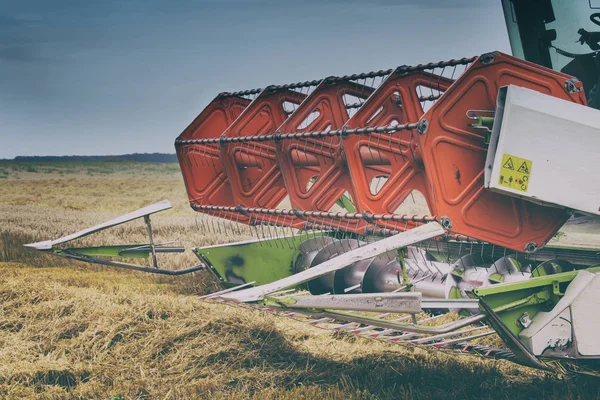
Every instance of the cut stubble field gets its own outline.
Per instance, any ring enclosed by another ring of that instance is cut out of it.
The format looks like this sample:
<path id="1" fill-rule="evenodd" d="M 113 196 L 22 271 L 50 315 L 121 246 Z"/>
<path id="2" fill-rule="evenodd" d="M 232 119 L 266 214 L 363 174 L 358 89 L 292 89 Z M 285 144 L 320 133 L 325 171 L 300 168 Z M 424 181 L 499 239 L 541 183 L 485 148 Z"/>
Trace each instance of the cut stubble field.
<path id="1" fill-rule="evenodd" d="M 24 243 L 56 238 L 164 199 L 169 199 L 174 208 L 152 218 L 157 241 L 172 241 L 187 248 L 241 240 L 246 237 L 202 231 L 197 214 L 189 208 L 183 182 L 176 164 L 162 164 L 123 162 L 75 163 L 20 163 L 0 162 L 0 398 L 65 398 L 166 399 L 189 398 L 275 398 L 296 399 L 319 398 L 405 398 L 409 399 L 502 398 L 572 398 L 591 399 L 600 396 L 598 381 L 581 378 L 567 379 L 502 361 L 487 360 L 471 356 L 456 356 L 336 334 L 272 315 L 200 301 L 198 297 L 218 287 L 206 271 L 182 277 L 163 277 L 78 263 L 36 253 L 23 247 Z M 123 242 L 142 243 L 146 240 L 145 225 L 138 221 L 81 239 L 80 244 L 93 245 Z M 184 254 L 160 256 L 159 261 L 167 268 L 184 268 L 198 263 L 190 251 Z"/>

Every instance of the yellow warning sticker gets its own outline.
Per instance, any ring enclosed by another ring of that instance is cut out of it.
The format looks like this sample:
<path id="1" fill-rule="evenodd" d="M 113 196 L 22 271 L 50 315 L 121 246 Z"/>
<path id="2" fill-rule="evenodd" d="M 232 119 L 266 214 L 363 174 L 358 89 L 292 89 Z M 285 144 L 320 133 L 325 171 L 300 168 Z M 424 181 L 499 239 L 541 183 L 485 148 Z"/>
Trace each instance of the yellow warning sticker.
<path id="1" fill-rule="evenodd" d="M 532 161 L 508 154 L 503 154 L 499 178 L 499 185 L 519 191 L 523 192 L 527 192 L 532 166 Z"/>

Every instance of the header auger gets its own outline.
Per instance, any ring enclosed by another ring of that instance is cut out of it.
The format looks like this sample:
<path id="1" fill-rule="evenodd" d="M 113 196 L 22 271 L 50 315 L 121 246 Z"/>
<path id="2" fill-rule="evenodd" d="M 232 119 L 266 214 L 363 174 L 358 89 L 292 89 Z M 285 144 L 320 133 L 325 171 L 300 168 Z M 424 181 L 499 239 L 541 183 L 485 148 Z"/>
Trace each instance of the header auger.
<path id="1" fill-rule="evenodd" d="M 212 271 L 224 289 L 203 299 L 261 309 L 330 329 L 391 342 L 462 351 L 511 360 L 537 368 L 549 369 L 548 359 L 569 363 L 571 369 L 586 370 L 600 359 L 600 343 L 592 333 L 600 328 L 599 314 L 589 307 L 600 302 L 600 242 L 594 249 L 548 243 L 573 214 L 600 215 L 600 164 L 595 152 L 600 144 L 600 112 L 587 107 L 582 83 L 568 75 L 496 51 L 481 56 L 235 92 L 220 93 L 174 142 L 192 209 L 202 214 L 201 229 L 220 231 L 239 237 L 243 231 L 256 235 L 256 240 L 193 249 L 201 264 L 188 270 L 165 273 L 178 274 L 203 269 Z M 157 250 L 172 251 L 153 244 L 150 228 L 150 243 L 110 249 L 59 249 L 64 240 L 31 245 L 41 250 L 76 259 L 145 271 L 152 268 L 107 261 L 96 256 L 126 256 L 136 251 L 154 257 Z M 423 215 L 406 214 L 404 204 L 416 192 L 421 194 L 429 211 Z M 507 348 L 482 345 L 480 338 L 497 333 Z M 141 218 L 164 207 L 158 206 L 124 219 Z M 154 262 L 154 272 L 163 273 Z"/>

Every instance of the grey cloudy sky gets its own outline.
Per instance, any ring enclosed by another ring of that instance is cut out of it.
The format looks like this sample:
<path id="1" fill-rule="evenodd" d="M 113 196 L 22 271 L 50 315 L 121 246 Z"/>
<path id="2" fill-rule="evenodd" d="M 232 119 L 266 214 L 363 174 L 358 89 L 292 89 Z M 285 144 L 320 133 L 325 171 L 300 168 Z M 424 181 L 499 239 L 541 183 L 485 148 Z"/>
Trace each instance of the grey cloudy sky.
<path id="1" fill-rule="evenodd" d="M 18 155 L 92 155 L 140 152 L 174 152 L 173 140 L 217 93 L 276 84 L 474 55 L 494 50 L 510 52 L 500 0 L 309 0 L 302 1 L 270 0 L 101 0 L 0 0 L 0 158 L 11 158 Z"/>

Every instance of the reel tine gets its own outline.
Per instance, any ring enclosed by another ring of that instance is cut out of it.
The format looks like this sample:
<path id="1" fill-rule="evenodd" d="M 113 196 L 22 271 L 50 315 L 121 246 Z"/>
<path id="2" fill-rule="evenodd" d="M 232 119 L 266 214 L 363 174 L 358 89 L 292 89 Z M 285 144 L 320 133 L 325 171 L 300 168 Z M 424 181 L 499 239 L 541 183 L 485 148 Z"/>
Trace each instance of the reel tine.
<path id="1" fill-rule="evenodd" d="M 223 235 L 223 227 L 222 225 L 223 223 L 221 215 L 221 213 L 217 208 L 214 213 L 215 219 L 214 217 L 216 228 L 216 233 L 220 235 Z"/>
<path id="2" fill-rule="evenodd" d="M 423 80 L 423 76 L 424 70 L 420 70 L 418 80 L 419 85 L 418 83 L 417 89 L 419 98 L 424 98 L 422 90 L 423 85 L 422 84 Z M 425 102 L 421 100 L 421 104 L 423 108 L 424 111 L 426 111 L 426 104 L 424 104 Z"/>
<path id="3" fill-rule="evenodd" d="M 269 235 L 270 242 L 272 242 L 275 248 L 279 248 L 280 246 L 279 239 L 277 231 L 277 228 L 276 221 L 273 221 L 276 215 L 268 214 L 268 219 L 267 228 Z"/>
<path id="4" fill-rule="evenodd" d="M 361 230 L 363 231 L 362 236 L 363 240 L 367 246 L 369 243 L 369 222 L 368 222 L 364 224 L 364 228 Z"/>
<path id="5" fill-rule="evenodd" d="M 285 222 L 285 218 L 286 217 L 281 214 L 277 214 L 276 223 L 280 233 L 278 233 L 282 247 L 283 248 L 287 247 L 287 248 L 291 250 L 291 248 L 286 236 L 285 231 L 285 227 L 286 229 L 284 222 Z M 283 219 L 283 222 L 280 222 L 280 219 Z"/>
<path id="6" fill-rule="evenodd" d="M 423 249 L 423 251 L 421 252 L 424 262 L 423 264 L 427 271 L 422 271 L 428 276 L 429 276 L 433 274 L 432 269 L 431 269 L 427 260 L 425 256 L 427 250 Z"/>
<path id="7" fill-rule="evenodd" d="M 318 218 L 314 217 L 313 231 L 312 229 L 313 234 L 313 238 L 315 237 L 318 231 L 324 231 L 328 232 L 332 234 L 331 230 L 327 225 L 324 219 L 322 218 Z M 327 244 L 324 234 L 320 236 L 321 242 L 321 247 L 325 247 Z M 318 240 L 314 240 L 317 252 L 320 249 L 317 244 Z"/>
<path id="8" fill-rule="evenodd" d="M 389 146 L 389 151 L 392 155 L 394 157 L 394 161 L 397 161 L 397 155 L 395 150 L 393 146 L 394 138 L 394 134 L 399 134 L 399 142 L 398 146 L 401 153 L 402 149 L 402 141 L 403 131 L 398 131 L 400 132 L 391 132 L 387 133 L 388 140 Z M 390 126 L 394 126 L 393 121 L 388 125 Z M 399 96 L 397 96 L 397 100 L 395 101 L 399 102 L 400 100 Z"/>
<path id="9" fill-rule="evenodd" d="M 316 219 L 315 219 L 311 217 L 307 217 L 306 228 L 305 232 L 306 236 L 306 241 L 308 241 L 309 245 L 309 246 L 312 250 L 313 251 L 318 251 L 319 247 L 316 240 L 313 240 L 315 236 L 314 235 L 314 231 L 316 223 Z"/>
<path id="10" fill-rule="evenodd" d="M 193 145 L 184 145 L 183 149 L 182 147 L 182 152 L 184 153 L 184 157 L 187 166 L 191 168 L 193 163 L 197 166 L 197 162 L 196 160 L 192 160 L 193 156 L 191 155 L 193 155 L 192 151 Z"/>
<path id="11" fill-rule="evenodd" d="M 341 238 L 345 240 L 346 239 L 348 238 L 347 233 L 348 235 L 348 232 L 341 229 L 342 218 L 337 218 L 337 227 L 336 229 L 338 233 L 338 235 L 341 235 Z M 332 220 L 332 225 L 333 223 L 333 218 Z"/>
<path id="12" fill-rule="evenodd" d="M 430 90 L 431 93 L 430 98 L 432 98 L 432 100 L 435 96 L 434 92 L 432 79 L 436 72 L 436 69 L 438 68 L 434 68 L 429 75 L 429 79 L 428 86 Z M 433 100 L 432 101 L 433 103 Z"/>
<path id="13" fill-rule="evenodd" d="M 255 215 L 252 216 L 252 222 L 254 231 L 254 235 L 256 236 L 257 243 L 258 242 L 262 248 L 263 245 L 263 241 L 261 237 L 261 233 L 259 228 L 260 226 L 260 219 Z"/>
<path id="14" fill-rule="evenodd" d="M 181 158 L 186 166 L 191 168 L 192 166 L 192 162 L 190 159 L 190 150 L 189 150 L 192 145 L 190 144 L 183 144 L 182 146 L 178 148 L 178 155 L 181 155 Z"/>
<path id="15" fill-rule="evenodd" d="M 206 211 L 202 211 L 200 214 L 200 224 L 202 228 L 202 232 L 204 233 L 208 231 L 207 226 L 207 215 Z"/>
<path id="16" fill-rule="evenodd" d="M 518 254 L 515 250 L 515 260 L 518 260 Z M 511 268 L 508 268 L 508 271 L 509 275 L 512 275 Z"/>
<path id="17" fill-rule="evenodd" d="M 440 243 L 439 241 L 435 241 L 436 251 L 440 254 L 444 254 L 442 250 L 441 248 L 440 250 Z M 450 252 L 448 246 L 446 246 L 446 261 L 449 262 L 450 258 Z M 440 271 L 439 270 L 432 261 L 431 263 L 430 261 L 430 265 L 434 266 L 436 269 L 436 270 Z M 431 242 L 430 243 L 431 245 Z"/>
<path id="18" fill-rule="evenodd" d="M 224 150 L 229 151 L 229 146 L 231 146 L 234 144 L 230 143 L 226 143 L 222 144 L 217 142 L 214 146 L 215 151 L 218 153 L 222 152 L 221 151 L 221 149 L 224 145 Z M 217 171 L 217 165 L 215 161 L 215 157 L 209 156 L 208 158 L 213 167 L 213 171 Z M 205 148 L 204 146 L 205 156 L 208 152 L 209 147 L 207 145 Z"/>
<path id="19" fill-rule="evenodd" d="M 294 216 L 291 216 L 290 233 L 291 233 L 293 248 L 294 250 L 298 250 L 298 246 L 295 245 L 298 243 L 296 237 L 297 230 L 292 226 L 294 225 L 293 223 L 295 219 Z"/>
<path id="20" fill-rule="evenodd" d="M 209 210 L 204 210 L 205 219 L 206 227 L 206 232 L 213 234 L 214 234 L 214 226 L 212 214 L 213 213 L 212 210 L 208 209 Z"/>
<path id="21" fill-rule="evenodd" d="M 496 273 L 500 274 L 500 270 L 499 272 L 498 267 L 496 263 L 498 261 L 494 259 L 492 266 L 489 267 L 491 268 L 493 267 L 495 269 Z M 482 247 L 483 249 L 483 246 Z M 510 274 L 510 271 L 509 272 Z"/>
<path id="22" fill-rule="evenodd" d="M 307 166 L 309 163 L 308 152 L 307 154 L 308 139 L 309 138 L 305 137 L 302 139 L 303 143 L 303 154 L 305 155 L 306 161 Z M 299 142 L 302 140 L 298 139 L 298 143 Z"/>
<path id="23" fill-rule="evenodd" d="M 330 217 L 327 217 L 323 219 L 324 226 L 325 225 L 327 229 L 327 230 L 331 231 L 337 238 L 342 239 L 343 239 L 340 235 L 340 231 L 334 227 L 334 219 Z M 334 246 L 339 253 L 343 253 L 344 251 L 343 245 L 341 240 L 339 240 L 334 242 Z"/>
<path id="24" fill-rule="evenodd" d="M 538 262 L 537 258 L 538 256 L 538 252 L 535 252 L 534 255 L 533 264 L 530 263 L 529 267 L 530 271 L 530 273 L 534 269 Z"/>
<path id="25" fill-rule="evenodd" d="M 228 230 L 228 227 L 230 227 L 229 220 L 225 212 L 223 211 L 219 211 L 219 217 L 223 233 L 226 237 L 229 237 L 227 230 Z"/>
<path id="26" fill-rule="evenodd" d="M 203 230 L 203 232 L 207 234 L 211 233 L 211 224 L 210 211 L 206 209 L 202 211 L 201 216 L 201 220 L 200 220 Z"/>
<path id="27" fill-rule="evenodd" d="M 261 221 L 260 225 L 262 236 L 262 240 L 270 247 L 272 247 L 272 243 L 268 240 L 268 230 L 265 229 L 265 226 L 267 223 L 265 219 L 264 215 L 261 215 Z"/>
<path id="28" fill-rule="evenodd" d="M 312 247 L 310 242 L 308 242 L 309 239 L 308 234 L 308 230 L 310 226 L 310 217 L 306 217 L 305 223 L 303 224 L 304 228 L 301 234 L 305 235 L 304 236 L 304 240 L 303 238 L 302 242 L 310 243 L 308 245 L 311 250 L 312 250 Z"/>
<path id="29" fill-rule="evenodd" d="M 470 251 L 471 258 L 473 258 L 473 254 L 474 254 L 473 250 L 473 246 L 474 244 L 475 243 L 471 242 Z M 476 271 L 477 271 L 477 263 L 473 263 L 473 266 Z"/>
<path id="30" fill-rule="evenodd" d="M 216 211 L 213 210 L 210 215 L 211 215 L 211 222 L 212 232 L 213 234 L 217 234 L 218 232 L 218 228 L 217 223 L 218 223 L 216 215 Z"/>
<path id="31" fill-rule="evenodd" d="M 280 215 L 283 219 L 280 226 L 281 228 L 281 237 L 283 242 L 284 240 L 286 244 L 289 249 L 292 250 L 293 248 L 292 244 L 289 241 L 289 235 L 286 234 L 287 224 L 286 226 L 287 219 L 287 215 Z"/>
<path id="32" fill-rule="evenodd" d="M 369 242 L 372 236 L 372 228 L 369 228 L 370 225 L 373 225 L 369 222 L 368 221 L 365 225 L 364 232 L 365 243 L 367 244 L 371 243 Z"/>
<path id="33" fill-rule="evenodd" d="M 261 247 L 263 246 L 263 240 L 262 240 L 260 235 L 259 228 L 260 221 L 256 216 L 252 216 L 252 226 L 254 229 L 254 234 L 256 237 L 258 242 Z"/>
<path id="34" fill-rule="evenodd" d="M 278 216 L 276 215 L 269 214 L 268 219 L 269 217 L 269 225 L 268 223 L 270 237 L 276 248 L 279 248 L 281 243 L 280 244 L 280 239 L 277 231 L 278 225 Z M 275 218 L 275 221 L 273 221 L 273 218 Z"/>
<path id="35" fill-rule="evenodd" d="M 444 66 L 441 71 L 438 75 L 437 86 L 438 95 L 442 93 L 442 90 L 440 85 L 441 81 L 441 79 L 443 76 L 446 69 L 446 66 Z"/>
<path id="36" fill-rule="evenodd" d="M 371 147 L 372 138 L 373 134 L 372 133 L 368 133 L 367 136 L 367 149 L 371 158 L 372 160 L 373 158 L 373 153 Z"/>
<path id="37" fill-rule="evenodd" d="M 284 221 L 286 233 L 285 232 L 285 236 L 287 239 L 291 250 L 297 250 L 297 246 L 296 245 L 294 227 L 293 229 L 294 221 L 294 217 L 291 215 L 286 215 Z"/>
<path id="38" fill-rule="evenodd" d="M 271 247 L 278 247 L 276 243 L 275 244 L 273 240 L 270 240 L 274 238 L 273 237 L 271 229 L 272 228 L 271 215 L 265 214 L 262 215 L 263 220 L 262 227 L 264 234 L 264 238 L 267 244 Z"/>
<path id="39" fill-rule="evenodd" d="M 346 222 L 345 232 L 350 236 L 349 225 L 350 227 L 350 221 L 352 221 L 348 218 L 347 217 Z M 358 245 L 360 248 L 361 243 L 360 239 L 359 241 L 358 239 Z"/>
<path id="40" fill-rule="evenodd" d="M 221 211 L 219 215 L 223 229 L 224 234 L 226 237 L 230 237 L 230 236 L 228 232 L 228 228 L 231 229 L 231 225 L 229 219 L 227 215 L 224 211 Z M 231 236 L 233 236 L 234 238 L 233 231 Z"/>
<path id="41" fill-rule="evenodd" d="M 485 260 L 484 253 L 484 247 L 482 244 L 480 247 L 480 256 L 482 260 Z"/>
<path id="42" fill-rule="evenodd" d="M 381 154 L 381 150 L 380 143 L 382 135 L 383 134 L 379 133 L 375 135 L 377 135 L 376 149 L 378 157 L 378 161 L 381 162 L 383 161 L 383 158 Z"/>
<path id="43" fill-rule="evenodd" d="M 457 65 L 454 65 L 452 73 L 450 77 L 451 80 L 454 80 L 454 77 L 456 73 L 457 67 Z"/>
<path id="44" fill-rule="evenodd" d="M 223 218 L 220 211 L 217 211 L 216 215 L 217 217 L 217 225 L 219 229 L 219 234 L 225 235 L 226 237 L 226 233 Z"/>
<path id="45" fill-rule="evenodd" d="M 178 144 L 180 145 L 176 145 L 176 151 L 178 158 L 178 160 L 188 167 L 191 167 L 188 157 L 186 153 L 186 148 L 189 146 L 185 144 Z"/>
<path id="46" fill-rule="evenodd" d="M 178 160 L 184 164 L 184 165 L 189 166 L 188 161 L 186 156 L 185 158 L 184 148 L 187 146 L 179 144 L 178 144 L 177 143 L 175 147 L 176 149 L 176 153 Z"/>
<path id="47" fill-rule="evenodd" d="M 239 210 L 236 214 L 235 224 L 234 224 L 237 229 L 237 232 L 240 237 L 244 236 L 243 235 L 241 225 L 239 221 L 241 214 L 241 213 Z"/>
<path id="48" fill-rule="evenodd" d="M 269 157 L 269 145 L 267 145 L 267 142 L 255 142 L 257 141 L 253 142 L 258 145 L 259 149 L 259 160 L 262 160 L 263 158 L 263 149 L 267 157 L 268 155 Z M 274 139 L 272 139 L 273 141 L 274 143 Z"/>
<path id="49" fill-rule="evenodd" d="M 239 218 L 239 212 L 238 214 L 237 212 L 233 214 L 229 213 L 225 213 L 225 218 L 227 218 L 230 232 L 233 237 L 238 237 L 239 233 L 237 230 L 237 221 Z"/>

